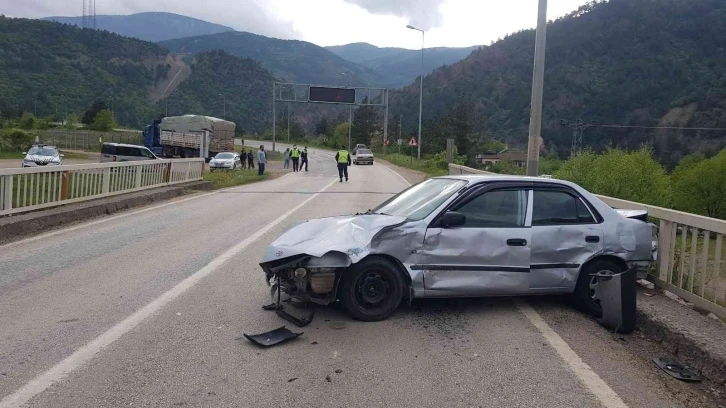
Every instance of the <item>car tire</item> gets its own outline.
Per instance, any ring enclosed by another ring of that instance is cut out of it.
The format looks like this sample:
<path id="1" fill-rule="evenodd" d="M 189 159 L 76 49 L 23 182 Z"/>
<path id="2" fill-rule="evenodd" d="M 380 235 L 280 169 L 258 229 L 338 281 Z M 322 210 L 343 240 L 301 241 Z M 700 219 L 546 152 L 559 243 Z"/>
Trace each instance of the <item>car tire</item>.
<path id="1" fill-rule="evenodd" d="M 602 308 L 599 299 L 596 298 L 594 288 L 596 282 L 590 275 L 601 271 L 612 274 L 618 274 L 623 271 L 621 266 L 617 263 L 611 260 L 605 259 L 597 259 L 582 268 L 578 277 L 574 295 L 573 296 L 575 304 L 580 310 L 593 316 L 598 318 L 602 316 Z"/>
<path id="2" fill-rule="evenodd" d="M 342 301 L 349 313 L 354 319 L 368 322 L 384 320 L 392 314 L 398 307 L 403 296 L 404 282 L 397 268 L 388 260 L 373 257 L 366 259 L 350 267 L 343 278 L 342 293 Z"/>

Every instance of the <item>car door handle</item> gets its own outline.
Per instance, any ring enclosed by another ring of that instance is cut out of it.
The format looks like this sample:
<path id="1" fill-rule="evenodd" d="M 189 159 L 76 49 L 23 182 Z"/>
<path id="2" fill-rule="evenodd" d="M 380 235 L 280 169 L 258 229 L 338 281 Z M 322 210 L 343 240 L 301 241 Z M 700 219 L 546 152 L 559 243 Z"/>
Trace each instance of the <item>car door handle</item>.
<path id="1" fill-rule="evenodd" d="M 507 245 L 510 246 L 526 246 L 527 244 L 527 240 L 523 239 L 508 239 L 507 241 Z"/>
<path id="2" fill-rule="evenodd" d="M 586 236 L 586 242 L 591 243 L 596 243 L 600 242 L 600 237 L 598 236 Z"/>

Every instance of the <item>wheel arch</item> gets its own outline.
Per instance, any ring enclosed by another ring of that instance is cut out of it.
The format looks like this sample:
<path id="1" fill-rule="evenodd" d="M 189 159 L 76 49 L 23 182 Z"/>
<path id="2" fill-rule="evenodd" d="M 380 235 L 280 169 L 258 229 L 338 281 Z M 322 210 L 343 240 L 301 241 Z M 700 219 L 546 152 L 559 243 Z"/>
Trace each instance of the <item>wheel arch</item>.
<path id="1" fill-rule="evenodd" d="M 358 262 L 356 264 L 374 258 L 383 259 L 391 263 L 404 281 L 403 295 L 408 300 L 411 296 L 411 290 L 410 290 L 412 282 L 411 276 L 407 273 L 405 268 L 401 261 L 394 257 L 386 254 L 369 254 Z M 345 277 L 347 270 L 355 264 L 351 264 L 351 265 L 344 269 L 336 279 L 335 288 L 335 299 L 339 298 L 343 280 Z"/>
<path id="2" fill-rule="evenodd" d="M 579 273 L 582 273 L 588 267 L 595 262 L 603 260 L 607 260 L 616 263 L 620 267 L 623 272 L 628 269 L 626 261 L 619 257 L 615 255 L 609 254 L 604 254 L 602 255 L 598 255 L 588 260 L 584 263 L 580 269 Z"/>

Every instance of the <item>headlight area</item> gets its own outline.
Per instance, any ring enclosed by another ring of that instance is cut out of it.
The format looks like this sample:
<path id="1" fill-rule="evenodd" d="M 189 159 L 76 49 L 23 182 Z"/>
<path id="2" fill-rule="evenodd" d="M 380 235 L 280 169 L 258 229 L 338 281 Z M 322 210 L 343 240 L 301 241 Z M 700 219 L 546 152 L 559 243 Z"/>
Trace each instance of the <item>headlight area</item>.
<path id="1" fill-rule="evenodd" d="M 335 300 L 335 289 L 337 274 L 336 276 L 337 268 L 309 268 L 301 266 L 295 266 L 282 269 L 272 274 L 267 282 L 275 286 L 279 280 L 280 287 L 283 293 L 303 301 L 309 301 L 317 304 L 324 305 L 331 303 Z"/>

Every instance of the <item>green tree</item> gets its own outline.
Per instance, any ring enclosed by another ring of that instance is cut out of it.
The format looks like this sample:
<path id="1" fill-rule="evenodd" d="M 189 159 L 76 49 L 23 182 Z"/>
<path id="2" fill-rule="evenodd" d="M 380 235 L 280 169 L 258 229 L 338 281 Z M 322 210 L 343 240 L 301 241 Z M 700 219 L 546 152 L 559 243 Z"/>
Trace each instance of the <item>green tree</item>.
<path id="1" fill-rule="evenodd" d="M 101 111 L 109 109 L 106 103 L 101 99 L 97 99 L 89 110 L 86 111 L 83 116 L 81 122 L 86 125 L 92 125 L 95 120 L 97 116 Z"/>
<path id="2" fill-rule="evenodd" d="M 354 145 L 360 143 L 367 145 L 370 144 L 372 138 L 377 134 L 381 134 L 383 125 L 379 113 L 380 108 L 366 105 L 360 107 L 354 112 L 352 134 L 352 144 Z"/>
<path id="3" fill-rule="evenodd" d="M 78 116 L 74 114 L 70 115 L 69 114 L 65 125 L 66 129 L 71 130 L 73 130 L 77 129 L 78 125 Z"/>
<path id="4" fill-rule="evenodd" d="M 331 128 L 326 118 L 322 117 L 315 125 L 315 135 L 319 136 L 324 135 L 329 135 Z"/>
<path id="5" fill-rule="evenodd" d="M 101 110 L 96 116 L 91 125 L 92 130 L 104 131 L 108 131 L 112 130 L 118 126 L 115 120 L 112 112 L 108 110 Z"/>
<path id="6" fill-rule="evenodd" d="M 726 218 L 726 150 L 722 150 L 719 154 L 709 159 L 700 159 L 696 157 L 688 156 L 684 158 L 673 173 L 673 195 L 675 207 L 680 210 L 716 218 Z"/>
<path id="7" fill-rule="evenodd" d="M 335 149 L 339 149 L 341 145 L 348 145 L 348 131 L 350 126 L 348 122 L 344 122 L 336 126 L 331 137 L 328 137 L 328 142 L 325 144 L 328 146 Z"/>
<path id="8" fill-rule="evenodd" d="M 18 152 L 23 151 L 30 147 L 34 139 L 34 136 L 28 132 L 18 129 L 9 129 L 1 132 L 0 135 L 0 147 L 13 152 Z"/>
<path id="9" fill-rule="evenodd" d="M 18 126 L 22 129 L 27 130 L 31 130 L 35 128 L 37 118 L 32 114 L 28 112 L 24 112 L 21 117 L 18 123 Z"/>
<path id="10" fill-rule="evenodd" d="M 612 197 L 666 207 L 671 205 L 671 192 L 670 179 L 663 166 L 654 159 L 650 148 L 644 147 L 637 151 L 630 152 L 615 148 L 611 148 L 601 155 L 588 151 L 579 154 L 566 161 L 559 170 L 554 173 L 554 177 L 574 182 L 594 193 Z"/>

